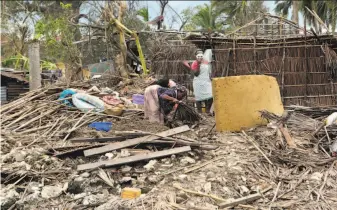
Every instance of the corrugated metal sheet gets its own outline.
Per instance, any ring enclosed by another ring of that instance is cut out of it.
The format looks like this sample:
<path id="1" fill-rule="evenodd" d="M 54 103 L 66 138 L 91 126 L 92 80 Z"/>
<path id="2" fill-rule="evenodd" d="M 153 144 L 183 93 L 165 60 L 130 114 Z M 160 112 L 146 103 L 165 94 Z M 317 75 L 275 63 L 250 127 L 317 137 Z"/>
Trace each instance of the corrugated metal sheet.
<path id="1" fill-rule="evenodd" d="M 3 86 L 1 86 L 0 93 L 1 102 L 2 101 L 7 101 L 7 87 Z"/>
<path id="2" fill-rule="evenodd" d="M 99 75 L 104 73 L 108 71 L 113 72 L 114 72 L 114 66 L 112 61 L 104 61 L 104 62 L 92 64 L 88 65 L 88 68 L 91 73 L 91 76 L 95 75 Z"/>

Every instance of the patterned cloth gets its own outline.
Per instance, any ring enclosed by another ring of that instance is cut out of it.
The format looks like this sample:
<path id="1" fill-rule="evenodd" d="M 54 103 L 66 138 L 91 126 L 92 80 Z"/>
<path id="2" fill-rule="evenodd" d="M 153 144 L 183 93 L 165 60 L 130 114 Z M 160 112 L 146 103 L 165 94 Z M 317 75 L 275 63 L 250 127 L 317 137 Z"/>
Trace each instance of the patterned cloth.
<path id="1" fill-rule="evenodd" d="M 164 88 L 161 87 L 159 88 L 158 89 L 159 103 L 161 112 L 165 115 L 169 114 L 173 109 L 175 104 L 171 101 L 166 100 L 162 98 L 163 95 L 167 95 L 174 98 L 177 98 L 177 91 L 176 89 Z"/>
<path id="2" fill-rule="evenodd" d="M 144 113 L 145 119 L 147 119 L 151 122 L 158 122 L 162 124 L 164 124 L 164 116 L 160 111 L 159 100 L 158 93 L 158 89 L 161 87 L 158 85 L 151 85 L 145 89 L 144 96 Z"/>

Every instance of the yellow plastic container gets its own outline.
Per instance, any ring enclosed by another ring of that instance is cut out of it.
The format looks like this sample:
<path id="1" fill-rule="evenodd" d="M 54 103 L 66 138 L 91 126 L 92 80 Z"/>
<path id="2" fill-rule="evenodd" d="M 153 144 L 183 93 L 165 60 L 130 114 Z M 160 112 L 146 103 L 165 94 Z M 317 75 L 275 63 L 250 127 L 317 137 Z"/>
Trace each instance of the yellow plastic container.
<path id="1" fill-rule="evenodd" d="M 239 131 L 244 128 L 248 128 L 260 125 L 267 124 L 266 120 L 262 119 L 259 112 L 261 110 L 266 110 L 281 116 L 284 111 L 278 84 L 275 78 L 273 77 L 261 75 L 248 75 L 246 76 L 237 76 L 218 78 L 214 78 L 212 82 L 214 101 L 214 107 L 216 122 L 216 131 Z"/>
<path id="2" fill-rule="evenodd" d="M 139 197 L 141 194 L 141 189 L 137 188 L 124 188 L 121 193 L 121 197 L 124 199 L 131 199 Z"/>

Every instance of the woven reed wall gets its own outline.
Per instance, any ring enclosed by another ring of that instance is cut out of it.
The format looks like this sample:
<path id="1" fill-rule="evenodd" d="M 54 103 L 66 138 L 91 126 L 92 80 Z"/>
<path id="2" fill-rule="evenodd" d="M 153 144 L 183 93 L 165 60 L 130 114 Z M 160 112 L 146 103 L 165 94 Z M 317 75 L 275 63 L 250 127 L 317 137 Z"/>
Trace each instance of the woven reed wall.
<path id="1" fill-rule="evenodd" d="M 152 56 L 151 67 L 151 71 L 155 73 L 156 77 L 160 78 L 163 77 L 167 77 L 173 80 L 182 85 L 186 86 L 189 90 L 193 91 L 192 83 L 193 77 L 189 70 L 182 63 L 183 60 L 194 60 L 195 58 L 194 54 L 197 48 L 193 45 L 166 46 L 162 46 L 156 45 L 158 46 L 154 46 L 153 52 L 157 52 L 158 55 Z"/>
<path id="2" fill-rule="evenodd" d="M 214 45 L 213 52 L 215 61 L 212 64 L 213 77 L 258 74 L 263 74 L 275 77 L 280 85 L 280 90 L 284 105 L 326 106 L 336 105 L 337 91 L 337 82 L 332 80 L 331 65 L 337 65 L 337 54 L 327 46 L 309 45 L 304 46 L 304 43 L 288 44 L 281 43 L 270 46 L 261 45 L 257 46 L 244 44 L 233 44 L 233 42 L 219 44 Z M 196 48 L 190 45 L 186 46 L 180 45 L 179 46 L 165 47 L 171 49 L 166 51 L 168 56 L 152 61 L 152 69 L 158 77 L 165 75 L 175 80 L 179 83 L 184 84 L 190 89 L 192 89 L 192 77 L 187 68 L 182 64 L 181 60 L 194 60 L 194 53 Z"/>

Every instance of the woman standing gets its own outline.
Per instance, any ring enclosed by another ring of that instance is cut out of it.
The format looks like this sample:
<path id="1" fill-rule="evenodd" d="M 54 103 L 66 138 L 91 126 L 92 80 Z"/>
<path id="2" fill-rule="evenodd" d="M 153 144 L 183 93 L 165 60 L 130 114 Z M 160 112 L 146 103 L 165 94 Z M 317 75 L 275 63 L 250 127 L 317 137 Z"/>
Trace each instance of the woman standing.
<path id="1" fill-rule="evenodd" d="M 193 87 L 197 108 L 199 113 L 203 112 L 202 111 L 202 103 L 205 103 L 207 113 L 210 113 L 210 110 L 213 103 L 212 89 L 211 74 L 211 68 L 210 63 L 203 58 L 203 51 L 201 50 L 197 50 L 196 55 L 196 60 L 192 63 L 191 67 L 185 60 L 184 65 L 186 66 L 192 71 L 194 75 L 193 83 Z"/>
<path id="2" fill-rule="evenodd" d="M 180 102 L 179 101 L 183 99 L 187 92 L 185 87 L 164 88 L 158 85 L 151 85 L 145 89 L 144 98 L 144 112 L 145 118 L 152 122 L 158 122 L 164 125 L 165 118 L 173 109 L 175 104 Z"/>

